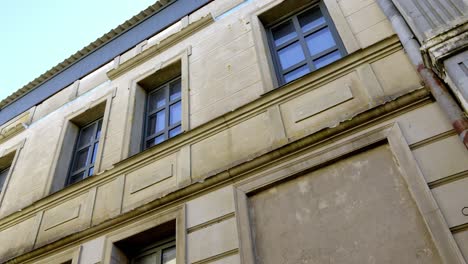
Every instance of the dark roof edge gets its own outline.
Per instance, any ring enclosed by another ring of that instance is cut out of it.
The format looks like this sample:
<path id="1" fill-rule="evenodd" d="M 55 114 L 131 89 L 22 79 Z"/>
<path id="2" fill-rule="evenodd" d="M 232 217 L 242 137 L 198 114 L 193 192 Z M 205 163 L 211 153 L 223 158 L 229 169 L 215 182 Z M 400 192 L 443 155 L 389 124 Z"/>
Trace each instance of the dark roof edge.
<path id="1" fill-rule="evenodd" d="M 0 102 L 0 125 L 4 124 L 16 116 L 36 105 L 40 103 L 49 97 L 102 66 L 124 52 L 132 48 L 142 41 L 156 34 L 179 20 L 183 17 L 195 11 L 213 0 L 160 0 L 141 12 L 96 40 L 49 70 L 15 92 Z"/>

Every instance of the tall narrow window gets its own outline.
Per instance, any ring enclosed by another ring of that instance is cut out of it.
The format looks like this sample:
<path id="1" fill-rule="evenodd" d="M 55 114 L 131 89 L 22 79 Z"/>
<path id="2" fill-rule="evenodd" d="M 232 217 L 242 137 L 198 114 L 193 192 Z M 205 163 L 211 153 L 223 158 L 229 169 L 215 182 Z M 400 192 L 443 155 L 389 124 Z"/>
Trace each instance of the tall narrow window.
<path id="1" fill-rule="evenodd" d="M 2 192 L 3 188 L 4 185 L 9 172 L 9 168 L 10 170 L 9 166 L 8 168 L 1 169 L 0 172 L 0 193 Z"/>
<path id="2" fill-rule="evenodd" d="M 147 98 L 145 120 L 145 126 L 144 147 L 145 149 L 160 143 L 181 133 L 182 130 L 181 125 L 182 107 L 181 96 L 181 78 L 179 77 L 168 82 L 149 92 Z"/>
<path id="3" fill-rule="evenodd" d="M 328 16 L 325 8 L 322 3 L 300 12 L 294 14 L 269 27 L 270 41 L 271 48 L 275 62 L 279 81 L 284 84 L 299 78 L 308 73 L 323 67 L 341 58 L 345 55 L 345 50 L 335 29 L 331 20 Z"/>
<path id="4" fill-rule="evenodd" d="M 72 161 L 68 178 L 67 185 L 75 183 L 94 174 L 94 164 L 96 159 L 98 148 L 101 131 L 102 123 L 102 118 L 101 118 L 81 128 L 80 129 L 75 145 Z"/>

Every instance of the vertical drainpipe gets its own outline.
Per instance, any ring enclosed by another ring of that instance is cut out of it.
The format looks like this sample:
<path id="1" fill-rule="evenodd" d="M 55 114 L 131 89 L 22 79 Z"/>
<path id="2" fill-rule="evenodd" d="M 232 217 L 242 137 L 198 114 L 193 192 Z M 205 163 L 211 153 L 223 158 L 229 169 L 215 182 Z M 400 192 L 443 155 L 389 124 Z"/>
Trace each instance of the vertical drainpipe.
<path id="1" fill-rule="evenodd" d="M 453 127 L 459 136 L 466 148 L 468 149 L 468 121 L 463 112 L 449 93 L 446 86 L 435 74 L 432 70 L 424 65 L 422 56 L 420 52 L 420 45 L 414 36 L 403 17 L 401 15 L 391 0 L 377 0 L 380 7 L 391 23 L 412 63 L 416 68 L 424 83 L 428 86 L 437 102 L 448 117 Z"/>

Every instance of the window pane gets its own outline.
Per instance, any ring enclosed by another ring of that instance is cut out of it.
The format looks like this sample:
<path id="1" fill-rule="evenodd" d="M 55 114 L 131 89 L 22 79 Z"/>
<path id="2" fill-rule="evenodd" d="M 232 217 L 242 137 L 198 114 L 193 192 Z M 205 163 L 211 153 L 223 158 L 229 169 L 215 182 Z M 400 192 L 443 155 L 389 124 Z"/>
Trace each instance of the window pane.
<path id="1" fill-rule="evenodd" d="M 161 131 L 164 130 L 165 126 L 165 110 L 162 110 L 156 113 L 156 115 L 149 116 L 148 123 L 147 132 L 147 136 L 153 135 L 153 134 Z"/>
<path id="2" fill-rule="evenodd" d="M 169 133 L 169 138 L 171 138 L 181 133 L 181 126 L 177 126 L 176 128 L 170 130 Z"/>
<path id="3" fill-rule="evenodd" d="M 94 174 L 94 167 L 91 167 L 89 170 L 88 176 L 90 176 Z"/>
<path id="4" fill-rule="evenodd" d="M 172 83 L 171 82 L 170 89 L 170 101 L 173 101 L 181 98 L 181 81 L 180 79 L 176 81 Z"/>
<path id="5" fill-rule="evenodd" d="M 310 72 L 309 66 L 307 65 L 305 65 L 285 75 L 284 76 L 285 82 L 287 83 L 296 79 L 297 79 Z"/>
<path id="6" fill-rule="evenodd" d="M 85 148 L 86 149 L 81 150 L 76 154 L 74 162 L 73 171 L 75 171 L 78 169 L 80 169 L 86 166 L 87 159 L 89 150 L 89 147 Z"/>
<path id="7" fill-rule="evenodd" d="M 158 264 L 157 261 L 157 254 L 155 253 L 147 255 L 144 256 L 141 256 L 135 259 L 134 262 L 131 263 L 136 264 Z"/>
<path id="8" fill-rule="evenodd" d="M 290 40 L 294 39 L 297 35 L 294 28 L 292 21 L 288 21 L 274 28 L 272 31 L 274 42 L 276 46 L 280 46 L 280 45 L 285 43 Z"/>
<path id="9" fill-rule="evenodd" d="M 164 141 L 165 140 L 165 136 L 164 134 L 159 136 L 158 136 L 152 139 L 147 141 L 146 144 L 146 148 L 148 148 L 160 143 Z"/>
<path id="10" fill-rule="evenodd" d="M 322 25 L 326 22 L 324 18 L 318 9 L 312 9 L 298 16 L 298 19 L 303 32 L 306 32 L 317 27 Z"/>
<path id="11" fill-rule="evenodd" d="M 77 182 L 83 179 L 84 177 L 84 172 L 80 172 L 82 173 L 79 173 L 75 175 L 73 175 L 70 177 L 69 184 L 72 184 Z"/>
<path id="12" fill-rule="evenodd" d="M 176 124 L 177 123 L 181 121 L 181 103 L 180 101 L 170 106 L 170 125 Z"/>
<path id="13" fill-rule="evenodd" d="M 288 68 L 304 60 L 305 59 L 303 51 L 298 41 L 282 49 L 278 52 L 278 54 L 281 66 L 283 70 Z"/>
<path id="14" fill-rule="evenodd" d="M 342 57 L 339 51 L 335 51 L 314 61 L 315 65 L 317 69 L 325 66 L 341 58 Z"/>
<path id="15" fill-rule="evenodd" d="M 2 189 L 9 171 L 9 168 L 8 168 L 6 169 L 5 169 L 1 171 L 0 172 L 0 194 L 2 191 Z"/>
<path id="16" fill-rule="evenodd" d="M 94 144 L 93 151 L 91 159 L 91 164 L 94 164 L 95 162 L 96 157 L 98 148 L 98 142 L 97 142 Z"/>
<path id="17" fill-rule="evenodd" d="M 98 129 L 97 127 L 96 137 L 94 138 L 99 139 L 101 133 L 102 125 L 102 121 L 101 119 L 98 123 Z"/>
<path id="18" fill-rule="evenodd" d="M 162 255 L 162 264 L 176 264 L 176 248 L 174 245 L 173 247 L 163 250 Z"/>
<path id="19" fill-rule="evenodd" d="M 148 107 L 148 111 L 150 112 L 165 105 L 165 94 L 164 96 L 165 89 L 159 89 L 158 91 L 154 92 L 152 92 L 149 96 Z"/>
<path id="20" fill-rule="evenodd" d="M 88 144 L 90 144 L 92 137 L 93 139 L 94 133 L 95 124 L 93 124 L 81 130 L 80 133 L 78 145 L 78 148 L 80 148 Z"/>
<path id="21" fill-rule="evenodd" d="M 330 31 L 328 27 L 306 37 L 306 40 L 311 56 L 317 55 L 319 53 L 335 46 L 336 46 L 336 44 Z"/>

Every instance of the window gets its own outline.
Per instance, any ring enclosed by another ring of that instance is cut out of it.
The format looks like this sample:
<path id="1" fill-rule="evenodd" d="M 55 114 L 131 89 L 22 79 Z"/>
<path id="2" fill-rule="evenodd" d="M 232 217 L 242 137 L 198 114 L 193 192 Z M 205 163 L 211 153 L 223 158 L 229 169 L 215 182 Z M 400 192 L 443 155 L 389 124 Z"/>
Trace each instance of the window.
<path id="1" fill-rule="evenodd" d="M 176 223 L 175 219 L 170 221 L 163 223 L 155 227 L 150 228 L 142 232 L 136 234 L 114 243 L 113 251 L 112 255 L 113 263 L 144 264 L 176 264 L 177 250 L 175 237 Z"/>
<path id="2" fill-rule="evenodd" d="M 145 149 L 160 143 L 181 133 L 182 129 L 181 124 L 182 111 L 181 92 L 181 78 L 179 77 L 170 81 L 149 92 L 147 96 L 145 119 L 145 126 L 144 147 Z"/>
<path id="3" fill-rule="evenodd" d="M 69 185 L 77 182 L 94 174 L 94 166 L 97 154 L 98 148 L 102 125 L 102 118 L 101 118 L 81 128 L 80 129 L 75 145 L 67 183 Z"/>
<path id="4" fill-rule="evenodd" d="M 1 193 L 7 177 L 9 172 L 10 167 L 6 167 L 8 168 L 0 169 L 0 193 Z"/>
<path id="5" fill-rule="evenodd" d="M 176 251 L 175 240 L 170 241 L 166 241 L 161 243 L 158 243 L 142 249 L 137 255 L 132 258 L 131 264 L 176 264 Z"/>
<path id="6" fill-rule="evenodd" d="M 290 82 L 327 65 L 343 57 L 346 53 L 336 30 L 323 4 L 318 4 L 296 13 L 293 15 L 267 26 L 271 51 L 272 52 L 279 83 L 284 84 Z"/>

